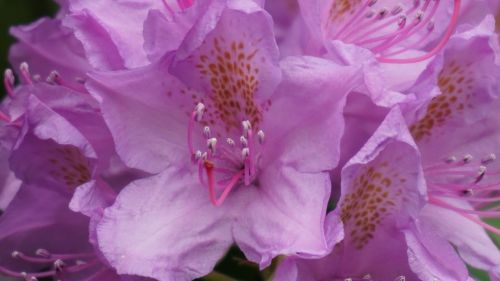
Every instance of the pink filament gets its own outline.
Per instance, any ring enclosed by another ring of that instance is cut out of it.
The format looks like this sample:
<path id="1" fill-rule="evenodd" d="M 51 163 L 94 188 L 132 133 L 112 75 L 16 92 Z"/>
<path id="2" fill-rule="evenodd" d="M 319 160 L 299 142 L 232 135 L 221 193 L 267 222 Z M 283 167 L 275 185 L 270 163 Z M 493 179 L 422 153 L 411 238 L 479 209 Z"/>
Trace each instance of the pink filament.
<path id="1" fill-rule="evenodd" d="M 10 97 L 13 97 L 14 95 L 13 90 L 13 86 L 11 82 L 9 77 L 5 76 L 4 79 L 4 86 L 7 93 Z"/>
<path id="2" fill-rule="evenodd" d="M 461 0 L 454 0 L 454 8 L 451 20 L 443 37 L 440 41 L 431 51 L 424 55 L 418 57 L 402 59 L 382 57 L 378 58 L 379 62 L 388 63 L 394 63 L 398 64 L 407 63 L 414 63 L 423 61 L 435 55 L 442 50 L 450 38 L 454 31 L 457 24 L 461 5 Z"/>
<path id="3" fill-rule="evenodd" d="M 210 199 L 211 203 L 215 206 L 220 206 L 225 200 L 231 191 L 236 185 L 243 175 L 244 171 L 242 170 L 235 174 L 231 178 L 224 188 L 222 193 L 218 199 L 215 192 L 216 186 L 213 163 L 209 162 L 210 161 L 205 161 L 204 165 L 208 181 L 208 186 Z"/>
<path id="4" fill-rule="evenodd" d="M 500 230 L 484 222 L 478 218 L 473 215 L 477 214 L 481 216 L 488 217 L 494 217 L 498 218 L 500 215 L 498 214 L 494 215 L 494 212 L 487 212 L 469 211 L 459 208 L 453 206 L 435 197 L 431 196 L 429 199 L 429 202 L 437 206 L 454 211 L 458 214 L 467 219 L 490 231 L 495 234 L 500 235 Z"/>
<path id="5" fill-rule="evenodd" d="M 195 154 L 192 142 L 192 135 L 195 122 L 195 121 L 197 117 L 197 113 L 195 109 L 191 115 L 191 117 L 188 124 L 187 138 L 188 148 L 191 155 L 193 155 Z"/>

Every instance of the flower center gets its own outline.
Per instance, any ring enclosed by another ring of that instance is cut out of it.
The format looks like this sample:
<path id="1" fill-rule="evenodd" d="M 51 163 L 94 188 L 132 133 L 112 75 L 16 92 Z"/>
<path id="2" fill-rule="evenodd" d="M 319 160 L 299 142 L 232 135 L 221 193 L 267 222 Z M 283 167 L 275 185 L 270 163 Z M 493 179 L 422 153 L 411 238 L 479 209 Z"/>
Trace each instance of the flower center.
<path id="1" fill-rule="evenodd" d="M 363 1 L 359 0 L 353 1 L 344 0 L 342 1 L 333 1 L 326 24 L 327 38 L 331 40 L 338 40 L 364 47 L 374 52 L 380 62 L 391 63 L 411 63 L 426 60 L 440 51 L 444 46 L 451 36 L 457 23 L 461 0 L 454 0 L 454 9 L 448 26 L 438 44 L 430 51 L 424 55 L 407 58 L 394 58 L 400 55 L 406 53 L 407 51 L 424 47 L 430 40 L 431 35 L 434 30 L 434 24 L 433 19 L 442 0 L 413 0 L 409 7 L 399 4 L 390 8 L 381 6 L 387 1 L 367 0 Z"/>
<path id="2" fill-rule="evenodd" d="M 92 269 L 104 269 L 94 253 L 57 254 L 51 253 L 44 249 L 38 249 L 34 256 L 28 255 L 18 251 L 13 251 L 11 255 L 12 258 L 20 260 L 31 266 L 36 265 L 40 268 L 52 268 L 44 271 L 34 272 L 14 271 L 0 265 L 0 272 L 6 275 L 17 278 L 22 278 L 28 281 L 35 281 L 41 278 L 52 277 L 57 280 L 67 280 L 62 278 L 68 274 L 72 274 Z"/>
<path id="3" fill-rule="evenodd" d="M 225 137 L 225 144 L 218 145 L 219 139 L 213 136 L 210 126 L 202 126 L 202 132 L 196 140 L 194 130 L 196 124 L 202 125 L 202 120 L 205 109 L 205 104 L 198 103 L 191 115 L 188 126 L 187 143 L 193 161 L 198 167 L 198 172 L 200 182 L 208 188 L 210 200 L 213 205 L 217 206 L 221 205 L 236 185 L 242 183 L 246 186 L 251 185 L 257 174 L 257 165 L 260 159 L 261 145 L 263 144 L 265 135 L 263 131 L 259 130 L 255 133 L 250 121 L 246 120 L 241 122 L 242 126 L 241 134 L 238 139 L 238 144 L 231 136 Z M 206 148 L 199 150 L 195 150 L 194 145 L 195 141 L 204 144 Z"/>
<path id="4" fill-rule="evenodd" d="M 451 157 L 443 162 L 430 165 L 424 168 L 428 186 L 429 202 L 435 205 L 455 212 L 465 218 L 500 236 L 500 229 L 485 222 L 481 219 L 488 218 L 500 218 L 500 181 L 490 177 L 500 175 L 500 171 L 487 171 L 488 164 L 494 162 L 496 158 L 495 154 L 491 154 L 481 160 L 475 161 L 471 155 L 465 155 L 461 161 L 455 157 Z M 457 200 L 467 204 L 468 206 L 457 206 L 446 200 Z"/>

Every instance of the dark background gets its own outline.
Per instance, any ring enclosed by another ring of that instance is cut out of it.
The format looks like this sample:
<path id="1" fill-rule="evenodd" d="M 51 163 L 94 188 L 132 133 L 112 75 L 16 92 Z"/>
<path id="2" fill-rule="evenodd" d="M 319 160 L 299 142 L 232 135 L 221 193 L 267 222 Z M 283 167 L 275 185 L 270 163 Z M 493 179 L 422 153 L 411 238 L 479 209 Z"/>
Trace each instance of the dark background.
<path id="1" fill-rule="evenodd" d="M 3 72 L 7 67 L 16 68 L 19 66 L 10 66 L 7 60 L 9 47 L 15 40 L 9 35 L 8 30 L 10 26 L 29 23 L 43 16 L 54 15 L 57 10 L 57 6 L 52 1 L 46 0 L 0 0 L 0 68 L 3 82 Z M 5 90 L 2 85 L 0 93 L 0 97 L 5 96 Z"/>

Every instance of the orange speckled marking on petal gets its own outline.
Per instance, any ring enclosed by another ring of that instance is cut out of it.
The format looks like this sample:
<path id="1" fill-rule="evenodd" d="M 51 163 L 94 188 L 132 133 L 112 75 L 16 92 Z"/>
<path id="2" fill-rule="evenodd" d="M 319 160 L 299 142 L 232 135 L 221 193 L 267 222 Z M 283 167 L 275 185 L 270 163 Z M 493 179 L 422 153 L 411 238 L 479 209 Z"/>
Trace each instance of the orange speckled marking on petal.
<path id="1" fill-rule="evenodd" d="M 448 120 L 456 114 L 460 114 L 469 106 L 468 102 L 472 94 L 474 81 L 473 76 L 469 69 L 466 65 L 460 65 L 457 61 L 453 60 L 445 66 L 438 76 L 438 84 L 442 94 L 432 99 L 427 108 L 426 114 L 422 119 L 410 126 L 410 131 L 417 142 L 427 137 L 431 136 L 434 128 L 442 126 Z"/>
<path id="2" fill-rule="evenodd" d="M 362 168 L 352 183 L 352 192 L 345 196 L 340 206 L 341 214 L 341 218 L 346 228 L 346 233 L 356 249 L 360 250 L 365 247 L 374 236 L 376 231 L 379 226 L 390 213 L 394 211 L 395 207 L 400 204 L 403 196 L 402 186 L 407 180 L 400 176 L 399 173 L 390 167 L 386 161 L 379 164 L 374 163 Z"/>
<path id="3" fill-rule="evenodd" d="M 257 76 L 259 72 L 256 62 L 258 50 L 245 42 L 239 41 L 227 41 L 222 37 L 215 37 L 211 43 L 212 47 L 210 51 L 199 56 L 199 62 L 196 66 L 200 74 L 210 82 L 210 93 L 207 98 L 200 98 L 195 102 L 203 102 L 206 106 L 206 113 L 204 121 L 210 126 L 221 120 L 224 124 L 225 131 L 229 131 L 234 129 L 239 131 L 243 120 L 249 120 L 256 129 L 262 121 L 262 112 L 263 106 L 258 104 L 254 99 L 254 95 L 258 89 L 259 83 Z"/>
<path id="4" fill-rule="evenodd" d="M 53 169 L 50 173 L 55 179 L 62 182 L 70 189 L 90 181 L 91 175 L 87 160 L 86 159 L 79 149 L 73 146 L 64 146 L 66 147 L 54 149 L 54 157 L 49 159 L 49 163 L 53 166 Z"/>
<path id="5" fill-rule="evenodd" d="M 346 16 L 354 14 L 354 13 L 362 2 L 361 0 L 334 0 L 330 8 L 329 13 L 329 18 L 331 22 L 338 22 L 343 20 Z"/>

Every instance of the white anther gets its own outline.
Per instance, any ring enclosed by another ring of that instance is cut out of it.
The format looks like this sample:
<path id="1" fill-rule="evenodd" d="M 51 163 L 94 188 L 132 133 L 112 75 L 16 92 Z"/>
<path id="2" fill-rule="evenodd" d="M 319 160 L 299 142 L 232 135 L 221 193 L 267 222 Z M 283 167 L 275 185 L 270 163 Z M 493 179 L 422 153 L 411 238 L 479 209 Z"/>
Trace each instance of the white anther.
<path id="1" fill-rule="evenodd" d="M 383 19 L 388 13 L 388 9 L 386 8 L 384 8 L 380 10 L 377 13 L 377 14 L 379 18 L 379 19 Z"/>
<path id="2" fill-rule="evenodd" d="M 416 13 L 415 20 L 417 23 L 421 22 L 422 18 L 423 20 L 424 13 L 423 11 L 419 11 Z"/>
<path id="3" fill-rule="evenodd" d="M 193 155 L 195 161 L 197 161 L 201 159 L 202 157 L 202 152 L 198 150 L 194 153 L 194 157 Z"/>
<path id="4" fill-rule="evenodd" d="M 372 18 L 374 15 L 375 14 L 374 11 L 370 10 L 365 14 L 366 19 L 367 18 Z"/>
<path id="5" fill-rule="evenodd" d="M 20 257 L 21 255 L 22 254 L 18 251 L 14 251 L 11 253 L 11 257 L 15 259 L 16 258 Z"/>
<path id="6" fill-rule="evenodd" d="M 19 65 L 21 66 L 19 67 L 22 72 L 29 72 L 29 66 L 27 62 L 23 62 Z"/>
<path id="7" fill-rule="evenodd" d="M 41 81 L 41 75 L 39 74 L 34 74 L 33 76 L 33 80 L 38 82 Z"/>
<path id="8" fill-rule="evenodd" d="M 486 166 L 481 165 L 478 170 L 477 176 L 475 180 L 475 183 L 477 183 L 481 181 L 484 177 L 486 173 L 487 169 Z"/>
<path id="9" fill-rule="evenodd" d="M 66 265 L 63 260 L 59 259 L 55 260 L 57 261 L 54 261 L 53 265 L 54 265 L 55 270 L 60 271 L 64 270 L 63 269 Z"/>
<path id="10" fill-rule="evenodd" d="M 229 146 L 235 146 L 235 143 L 233 139 L 229 138 L 228 139 L 227 137 L 226 142 Z"/>
<path id="11" fill-rule="evenodd" d="M 249 156 L 250 152 L 250 151 L 248 147 L 244 147 L 246 148 L 243 148 L 241 152 L 242 156 L 243 161 L 244 160 Z"/>
<path id="12" fill-rule="evenodd" d="M 405 276 L 399 276 L 394 280 L 397 281 L 405 281 L 406 280 Z"/>
<path id="13" fill-rule="evenodd" d="M 207 148 L 212 152 L 210 153 L 215 154 L 216 149 L 217 139 L 215 138 L 211 138 L 207 140 Z"/>
<path id="14" fill-rule="evenodd" d="M 84 84 L 86 80 L 84 78 L 80 77 L 76 77 L 75 76 L 74 81 L 81 84 Z"/>
<path id="15" fill-rule="evenodd" d="M 77 260 L 76 259 L 75 264 L 81 266 L 79 265 L 83 265 L 87 264 L 87 262 L 83 260 Z"/>
<path id="16" fill-rule="evenodd" d="M 351 278 L 345 278 L 344 281 L 353 281 L 353 279 Z"/>
<path id="17" fill-rule="evenodd" d="M 25 272 L 20 272 L 20 274 L 23 278 L 27 278 L 28 276 L 29 275 Z"/>
<path id="18" fill-rule="evenodd" d="M 403 7 L 399 4 L 397 5 L 391 10 L 391 14 L 394 15 L 398 14 L 403 11 Z"/>
<path id="19" fill-rule="evenodd" d="M 25 279 L 27 281 L 38 281 L 38 279 L 34 276 L 26 276 Z"/>
<path id="20" fill-rule="evenodd" d="M 260 129 L 257 133 L 258 139 L 260 144 L 264 144 L 263 143 L 265 139 L 265 133 L 261 130 Z"/>
<path id="21" fill-rule="evenodd" d="M 478 170 L 478 176 L 480 176 L 486 173 L 487 167 L 482 165 L 481 165 Z"/>
<path id="22" fill-rule="evenodd" d="M 243 147 L 247 147 L 248 146 L 248 142 L 246 138 L 243 136 L 240 137 L 240 142 Z"/>
<path id="23" fill-rule="evenodd" d="M 60 76 L 58 72 L 54 70 L 52 71 L 51 71 L 46 80 L 46 82 L 51 83 L 51 84 L 56 83 L 57 80 Z"/>
<path id="24" fill-rule="evenodd" d="M 453 163 L 457 161 L 457 158 L 455 156 L 452 156 L 448 157 L 446 160 L 445 158 L 445 163 L 449 163 L 447 164 Z"/>
<path id="25" fill-rule="evenodd" d="M 203 133 L 206 138 L 210 138 L 211 134 L 210 127 L 206 126 L 203 128 Z"/>
<path id="26" fill-rule="evenodd" d="M 195 120 L 199 122 L 202 119 L 205 108 L 205 105 L 202 103 L 198 103 L 195 108 L 196 116 Z"/>
<path id="27" fill-rule="evenodd" d="M 50 257 L 50 255 L 51 255 L 49 251 L 45 249 L 37 249 L 35 253 L 36 255 L 44 257 Z"/>
<path id="28" fill-rule="evenodd" d="M 242 126 L 245 131 L 247 131 L 251 129 L 252 128 L 251 123 L 249 120 L 244 120 L 246 121 L 242 121 Z"/>
<path id="29" fill-rule="evenodd" d="M 496 155 L 493 153 L 489 154 L 486 158 L 485 157 L 482 161 L 483 164 L 488 164 L 496 160 Z"/>
<path id="30" fill-rule="evenodd" d="M 15 82 L 15 78 L 11 69 L 6 69 L 4 72 L 4 79 L 6 79 L 9 83 L 9 84 L 13 85 Z"/>
<path id="31" fill-rule="evenodd" d="M 427 30 L 428 32 L 432 32 L 434 29 L 435 25 L 433 21 L 430 21 L 427 25 Z"/>
<path id="32" fill-rule="evenodd" d="M 463 162 L 466 164 L 471 162 L 473 158 L 473 156 L 469 154 L 465 155 L 463 158 Z"/>
<path id="33" fill-rule="evenodd" d="M 471 189 L 466 189 L 462 191 L 463 195 L 468 197 L 473 195 L 474 193 L 475 192 Z"/>
<path id="34" fill-rule="evenodd" d="M 362 278 L 362 280 L 370 280 L 371 281 L 372 279 L 371 275 L 369 274 L 365 274 Z"/>
<path id="35" fill-rule="evenodd" d="M 404 15 L 400 15 L 398 19 L 397 23 L 400 28 L 402 28 L 406 25 L 407 17 Z"/>

